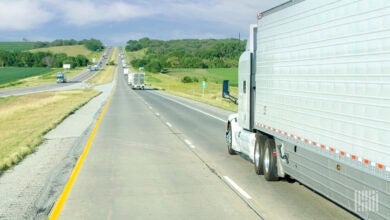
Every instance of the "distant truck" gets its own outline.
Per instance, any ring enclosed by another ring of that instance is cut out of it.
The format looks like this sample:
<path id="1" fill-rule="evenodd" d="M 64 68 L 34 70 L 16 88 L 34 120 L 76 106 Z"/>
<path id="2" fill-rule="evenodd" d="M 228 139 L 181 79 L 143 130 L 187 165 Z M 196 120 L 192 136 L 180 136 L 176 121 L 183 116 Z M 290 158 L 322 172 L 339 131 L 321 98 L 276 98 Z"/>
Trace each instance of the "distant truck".
<path id="1" fill-rule="evenodd" d="M 144 83 L 145 77 L 145 73 L 143 72 L 136 72 L 134 73 L 129 73 L 128 76 L 128 83 L 132 88 L 133 89 L 140 89 L 144 90 L 145 85 Z"/>
<path id="2" fill-rule="evenodd" d="M 390 18 L 390 0 L 379 0 L 372 4 L 367 1 L 345 0 L 341 1 L 327 0 L 292 0 L 259 14 L 257 24 L 251 25 L 247 49 L 240 57 L 238 71 L 238 113 L 230 115 L 227 121 L 226 140 L 228 154 L 243 154 L 253 162 L 255 173 L 263 176 L 268 181 L 276 181 L 287 176 L 297 180 L 364 219 L 390 219 L 390 40 L 388 19 Z M 277 201 L 272 208 L 278 211 Z"/>
<path id="3" fill-rule="evenodd" d="M 58 72 L 56 76 L 56 82 L 59 83 L 65 83 L 67 82 L 66 75 L 64 72 Z"/>

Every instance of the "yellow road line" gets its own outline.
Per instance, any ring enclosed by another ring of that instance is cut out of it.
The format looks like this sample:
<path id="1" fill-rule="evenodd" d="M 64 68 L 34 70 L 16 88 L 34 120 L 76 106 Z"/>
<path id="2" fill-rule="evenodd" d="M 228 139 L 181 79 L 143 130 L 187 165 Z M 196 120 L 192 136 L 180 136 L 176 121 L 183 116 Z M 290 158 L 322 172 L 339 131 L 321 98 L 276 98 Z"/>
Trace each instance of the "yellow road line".
<path id="1" fill-rule="evenodd" d="M 49 219 L 52 220 L 58 219 L 64 205 L 78 174 L 83 163 L 89 150 L 102 119 L 110 103 L 114 93 L 115 93 L 116 87 L 116 85 L 113 91 L 103 109 L 95 125 L 86 145 L 84 150 L 82 154 L 78 160 L 74 169 L 62 193 L 56 203 L 50 215 Z"/>

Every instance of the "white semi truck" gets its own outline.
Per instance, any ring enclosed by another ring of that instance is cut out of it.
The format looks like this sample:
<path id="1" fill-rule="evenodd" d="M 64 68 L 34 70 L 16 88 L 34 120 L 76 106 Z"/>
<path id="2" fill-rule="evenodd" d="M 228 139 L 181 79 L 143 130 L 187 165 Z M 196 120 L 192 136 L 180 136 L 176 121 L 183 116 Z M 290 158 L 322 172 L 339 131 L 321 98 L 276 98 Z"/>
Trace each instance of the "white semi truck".
<path id="1" fill-rule="evenodd" d="M 386 0 L 369 1 L 365 0 L 293 0 L 259 14 L 257 25 L 251 25 L 247 51 L 242 54 L 239 61 L 239 82 L 238 113 L 231 115 L 227 122 L 226 141 L 229 154 L 240 153 L 246 155 L 253 162 L 255 172 L 269 181 L 275 181 L 288 175 L 316 191 L 362 218 L 373 219 L 390 219 L 390 1 Z"/>
<path id="2" fill-rule="evenodd" d="M 145 77 L 145 73 L 143 72 L 135 72 L 131 73 L 128 73 L 128 83 L 132 88 L 133 89 L 140 89 L 144 90 L 145 85 L 144 83 Z"/>

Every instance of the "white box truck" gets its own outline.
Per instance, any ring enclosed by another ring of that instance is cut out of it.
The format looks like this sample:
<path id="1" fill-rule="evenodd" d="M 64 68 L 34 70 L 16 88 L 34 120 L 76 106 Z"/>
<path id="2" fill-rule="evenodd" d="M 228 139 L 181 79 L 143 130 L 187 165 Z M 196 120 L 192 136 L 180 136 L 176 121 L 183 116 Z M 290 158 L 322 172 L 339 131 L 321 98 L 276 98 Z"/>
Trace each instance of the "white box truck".
<path id="1" fill-rule="evenodd" d="M 269 181 L 275 181 L 288 175 L 316 191 L 362 218 L 373 219 L 390 219 L 390 1 L 386 0 L 369 1 L 365 0 L 294 0 L 258 14 L 258 24 L 250 26 L 250 33 L 247 49 L 240 57 L 238 75 L 238 113 L 232 115 L 228 118 L 226 136 L 227 147 L 230 154 L 241 153 L 250 158 L 254 165 L 255 172 Z"/>
<path id="2" fill-rule="evenodd" d="M 134 73 L 130 73 L 128 74 L 129 84 L 132 88 L 133 89 L 140 89 L 144 90 L 145 85 L 144 83 L 145 77 L 145 73 L 143 72 L 136 72 Z M 131 84 L 130 83 L 131 81 Z"/>

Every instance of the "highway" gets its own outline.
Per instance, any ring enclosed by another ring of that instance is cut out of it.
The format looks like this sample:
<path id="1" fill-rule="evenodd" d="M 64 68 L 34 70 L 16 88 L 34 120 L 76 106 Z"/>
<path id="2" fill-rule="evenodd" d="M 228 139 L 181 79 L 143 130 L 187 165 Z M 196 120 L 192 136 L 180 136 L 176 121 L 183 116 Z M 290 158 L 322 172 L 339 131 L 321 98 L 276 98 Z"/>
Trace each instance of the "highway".
<path id="1" fill-rule="evenodd" d="M 353 215 L 299 183 L 291 180 L 283 180 L 276 182 L 266 182 L 262 176 L 255 175 L 253 165 L 240 155 L 228 155 L 225 145 L 225 120 L 229 112 L 153 90 L 133 91 L 126 85 L 126 76 L 118 74 L 117 87 L 111 101 L 94 138 L 90 149 L 60 214 L 60 219 L 357 219 Z M 121 73 L 122 69 L 118 67 L 118 72 Z"/>

